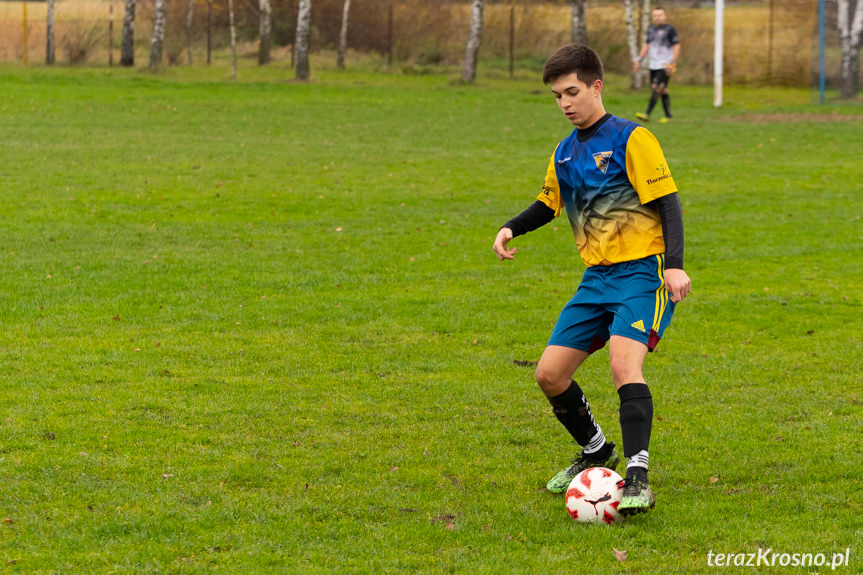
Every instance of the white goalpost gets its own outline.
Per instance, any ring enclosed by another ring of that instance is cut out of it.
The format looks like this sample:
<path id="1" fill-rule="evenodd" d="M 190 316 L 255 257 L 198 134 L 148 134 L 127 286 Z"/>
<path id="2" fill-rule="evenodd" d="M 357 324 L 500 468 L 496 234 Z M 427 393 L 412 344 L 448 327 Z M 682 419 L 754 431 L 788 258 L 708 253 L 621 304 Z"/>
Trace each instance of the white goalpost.
<path id="1" fill-rule="evenodd" d="M 714 58 L 714 107 L 718 108 L 722 106 L 723 96 L 723 42 L 724 20 L 724 0 L 716 0 L 715 5 L 715 35 Z"/>

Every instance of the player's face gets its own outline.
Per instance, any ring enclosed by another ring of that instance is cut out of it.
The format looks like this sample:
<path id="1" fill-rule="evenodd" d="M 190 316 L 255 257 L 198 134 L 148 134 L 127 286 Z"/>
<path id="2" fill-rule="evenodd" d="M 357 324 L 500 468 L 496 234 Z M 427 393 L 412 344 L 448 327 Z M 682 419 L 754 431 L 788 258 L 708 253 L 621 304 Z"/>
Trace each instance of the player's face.
<path id="1" fill-rule="evenodd" d="M 662 25 L 666 23 L 666 15 L 665 11 L 660 9 L 652 10 L 652 23 L 658 26 Z"/>
<path id="2" fill-rule="evenodd" d="M 601 98 L 602 84 L 601 80 L 597 80 L 590 86 L 578 79 L 576 72 L 552 80 L 551 89 L 561 110 L 570 122 L 578 128 L 586 128 L 590 126 L 605 114 Z"/>

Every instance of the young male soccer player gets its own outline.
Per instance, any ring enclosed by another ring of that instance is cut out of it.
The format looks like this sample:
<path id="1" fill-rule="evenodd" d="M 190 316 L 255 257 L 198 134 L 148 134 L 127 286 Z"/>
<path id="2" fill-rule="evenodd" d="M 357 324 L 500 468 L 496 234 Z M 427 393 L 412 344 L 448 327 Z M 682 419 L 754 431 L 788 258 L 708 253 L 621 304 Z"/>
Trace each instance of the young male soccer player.
<path id="1" fill-rule="evenodd" d="M 646 42 L 643 46 L 638 58 L 633 64 L 634 71 L 638 72 L 642 60 L 648 55 L 648 63 L 650 72 L 651 90 L 651 96 L 645 113 L 635 113 L 636 117 L 643 121 L 648 121 L 651 113 L 657 102 L 661 97 L 665 114 L 660 123 L 671 121 L 670 97 L 668 91 L 668 84 L 671 76 L 675 70 L 680 51 L 680 43 L 676 30 L 667 23 L 664 9 L 656 6 L 651 13 L 652 24 L 648 29 Z"/>
<path id="2" fill-rule="evenodd" d="M 648 130 L 634 123 L 606 113 L 602 102 L 603 66 L 598 54 L 586 46 L 571 44 L 558 49 L 545 63 L 543 76 L 564 115 L 577 128 L 559 143 L 551 158 L 542 190 L 535 202 L 499 229 L 493 248 L 500 260 L 512 259 L 517 249 L 508 242 L 553 220 L 565 208 L 582 259 L 587 266 L 575 295 L 563 308 L 535 371 L 536 381 L 549 400 L 554 414 L 584 451 L 548 482 L 547 489 L 556 493 L 565 491 L 570 481 L 585 468 L 599 466 L 614 468 L 620 460 L 614 443 L 607 440 L 573 374 L 586 358 L 608 342 L 612 378 L 620 399 L 619 419 L 627 471 L 619 510 L 624 516 L 646 511 L 656 502 L 647 480 L 649 444 L 653 410 L 652 397 L 641 370 L 648 351 L 654 349 L 670 321 L 676 303 L 690 292 L 690 280 L 683 268 L 683 232 L 682 211 L 675 184 L 657 140 Z"/>

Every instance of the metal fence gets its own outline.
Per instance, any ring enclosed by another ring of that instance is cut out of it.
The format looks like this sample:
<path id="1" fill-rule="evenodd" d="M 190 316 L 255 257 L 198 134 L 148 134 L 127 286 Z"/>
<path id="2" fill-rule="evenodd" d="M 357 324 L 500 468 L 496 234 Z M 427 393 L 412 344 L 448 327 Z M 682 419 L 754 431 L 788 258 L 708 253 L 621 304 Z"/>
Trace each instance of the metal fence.
<path id="1" fill-rule="evenodd" d="M 731 84 L 811 85 L 817 75 L 817 0 L 754 0 L 728 3 L 726 11 L 724 79 Z M 457 65 L 463 57 L 469 19 L 469 4 L 442 0 L 366 0 L 353 2 L 347 43 L 354 53 L 377 54 L 394 66 Z M 551 50 L 570 40 L 569 5 L 559 2 L 491 2 L 486 5 L 479 68 L 492 62 L 503 67 L 509 59 L 518 67 L 538 67 Z M 118 64 L 124 2 L 108 0 L 60 0 L 55 7 L 56 65 L 110 66 Z M 227 0 L 168 0 L 168 31 L 164 47 L 164 65 L 176 66 L 207 63 L 210 47 L 217 52 L 227 45 Z M 675 82 L 709 84 L 713 76 L 714 4 L 670 1 L 663 4 L 682 41 L 682 53 Z M 44 66 L 46 51 L 46 2 L 0 2 L 0 61 Z M 600 52 L 610 72 L 627 73 L 630 66 L 622 1 L 590 0 L 586 8 L 590 44 Z M 320 51 L 336 47 L 343 0 L 313 0 L 312 50 Z M 295 25 L 296 0 L 273 1 L 274 61 L 290 59 Z M 255 0 L 236 1 L 241 56 L 247 57 L 246 66 L 256 65 L 258 17 Z M 827 0 L 827 85 L 838 84 L 840 57 L 835 0 Z M 152 30 L 153 0 L 140 0 L 135 23 L 136 62 L 145 63 Z"/>

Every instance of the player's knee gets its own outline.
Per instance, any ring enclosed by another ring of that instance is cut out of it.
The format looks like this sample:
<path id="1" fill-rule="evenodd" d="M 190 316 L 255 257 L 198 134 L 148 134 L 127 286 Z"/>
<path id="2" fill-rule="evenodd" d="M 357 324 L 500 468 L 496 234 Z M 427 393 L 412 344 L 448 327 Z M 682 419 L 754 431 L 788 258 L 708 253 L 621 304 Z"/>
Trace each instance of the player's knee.
<path id="1" fill-rule="evenodd" d="M 534 376 L 537 383 L 541 388 L 545 388 L 547 386 L 551 384 L 552 378 L 551 374 L 543 367 L 542 363 L 537 365 L 535 371 Z"/>
<path id="2" fill-rule="evenodd" d="M 535 379 L 540 388 L 546 392 L 555 392 L 562 388 L 564 383 L 568 383 L 568 378 L 563 378 L 554 370 L 548 369 L 540 362 L 535 371 Z"/>
<path id="3" fill-rule="evenodd" d="M 613 380 L 617 383 L 625 383 L 639 380 L 641 377 L 641 370 L 639 366 L 624 356 L 614 356 L 610 358 L 610 364 Z"/>

